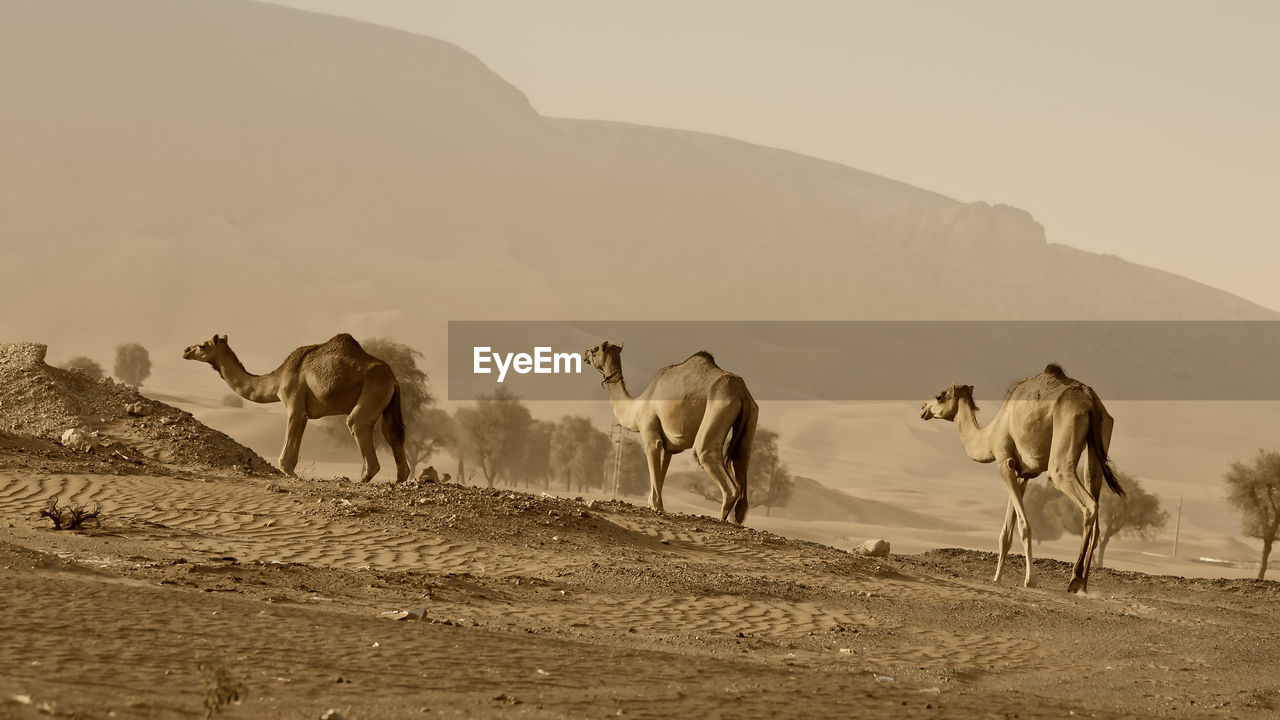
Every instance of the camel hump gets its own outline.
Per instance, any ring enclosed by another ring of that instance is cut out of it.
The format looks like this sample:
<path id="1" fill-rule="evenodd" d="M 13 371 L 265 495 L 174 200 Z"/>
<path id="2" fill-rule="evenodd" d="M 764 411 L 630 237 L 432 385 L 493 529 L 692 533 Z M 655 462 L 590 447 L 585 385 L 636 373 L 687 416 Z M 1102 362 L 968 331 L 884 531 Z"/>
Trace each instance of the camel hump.
<path id="1" fill-rule="evenodd" d="M 709 352 L 705 350 L 700 350 L 692 355 L 689 359 L 700 358 L 704 359 L 714 365 L 716 364 L 714 356 Z"/>
<path id="2" fill-rule="evenodd" d="M 329 346 L 334 346 L 346 349 L 358 349 L 363 351 L 363 347 L 360 344 L 351 334 L 345 333 L 339 333 L 323 344 Z"/>
<path id="3" fill-rule="evenodd" d="M 1047 365 L 1043 372 L 1060 378 L 1065 378 L 1066 374 L 1063 368 L 1058 363 L 1054 362 Z"/>
<path id="4" fill-rule="evenodd" d="M 675 369 L 697 360 L 703 361 L 715 368 L 720 369 L 711 353 L 707 351 L 703 350 L 695 353 L 679 363 L 663 367 L 659 372 L 661 373 Z"/>

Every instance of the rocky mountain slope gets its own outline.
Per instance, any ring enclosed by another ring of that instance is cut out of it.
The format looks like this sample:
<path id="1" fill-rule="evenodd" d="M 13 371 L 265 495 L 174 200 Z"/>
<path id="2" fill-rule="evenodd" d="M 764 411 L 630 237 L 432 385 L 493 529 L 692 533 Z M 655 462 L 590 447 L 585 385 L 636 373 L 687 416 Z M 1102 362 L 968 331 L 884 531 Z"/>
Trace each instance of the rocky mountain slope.
<path id="1" fill-rule="evenodd" d="M 710 135 L 540 115 L 524 95 L 461 48 L 427 37 L 263 4 L 185 0 L 21 0 L 0 5 L 0 83 L 9 98 L 0 125 L 0 244 L 9 250 L 0 280 L 27 303 L 2 332 L 58 343 L 46 330 L 99 347 L 128 338 L 181 345 L 218 330 L 260 343 L 287 335 L 294 345 L 344 329 L 360 334 L 393 334 L 427 347 L 441 343 L 443 320 L 465 318 L 1115 318 L 1272 318 L 1271 311 L 1184 278 L 1048 242 L 1052 235 L 1023 210 L 984 202 L 963 202 L 849 167 Z M 87 300 L 103 313 L 81 312 Z"/>

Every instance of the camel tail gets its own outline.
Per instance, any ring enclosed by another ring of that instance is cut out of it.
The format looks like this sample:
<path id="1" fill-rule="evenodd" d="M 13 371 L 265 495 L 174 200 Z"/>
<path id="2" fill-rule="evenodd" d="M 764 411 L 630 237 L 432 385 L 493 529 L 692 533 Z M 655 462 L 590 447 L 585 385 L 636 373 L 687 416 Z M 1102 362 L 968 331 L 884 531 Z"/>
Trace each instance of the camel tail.
<path id="1" fill-rule="evenodd" d="M 1106 483 L 1113 492 L 1120 496 L 1125 496 L 1124 491 L 1115 474 L 1113 464 L 1110 460 L 1102 440 L 1102 429 L 1103 411 L 1101 405 L 1095 398 L 1094 406 L 1090 413 L 1089 443 L 1099 460 Z"/>
<path id="2" fill-rule="evenodd" d="M 758 409 L 753 400 L 748 395 L 744 400 L 732 427 L 725 454 L 726 471 L 741 484 L 742 493 L 735 507 L 735 520 L 741 525 L 749 508 L 748 495 L 748 466 L 756 424 Z M 738 477 L 740 471 L 742 477 Z"/>
<path id="3" fill-rule="evenodd" d="M 390 434 L 390 438 L 403 445 L 406 433 L 401 404 L 401 392 L 398 382 L 390 402 L 384 410 L 382 415 L 384 427 L 388 429 Z"/>

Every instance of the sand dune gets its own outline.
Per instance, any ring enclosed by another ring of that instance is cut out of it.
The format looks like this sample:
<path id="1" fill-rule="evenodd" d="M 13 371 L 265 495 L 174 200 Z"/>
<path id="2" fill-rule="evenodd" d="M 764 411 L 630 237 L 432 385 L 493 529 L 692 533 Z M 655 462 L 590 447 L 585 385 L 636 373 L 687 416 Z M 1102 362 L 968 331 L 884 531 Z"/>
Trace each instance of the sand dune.
<path id="1" fill-rule="evenodd" d="M 1143 716 L 1195 706 L 1190 716 L 1216 716 L 1214 707 L 1262 708 L 1273 699 L 1265 681 L 1274 659 L 1255 648 L 1274 647 L 1273 583 L 1198 581 L 1096 570 L 1088 598 L 1065 595 L 1066 565 L 1041 560 L 1044 591 L 987 582 L 992 555 L 954 551 L 862 560 L 828 547 L 676 512 L 663 517 L 624 503 L 546 498 L 502 490 L 284 479 L 270 487 L 254 478 L 36 473 L 0 469 L 0 560 L 18 582 L 6 584 L 5 599 L 20 608 L 0 629 L 0 715 L 36 718 L 40 712 L 168 718 L 190 715 L 202 702 L 199 662 L 214 662 L 248 690 L 244 706 L 229 713 L 314 716 L 333 706 L 355 716 L 408 717 L 430 710 L 490 716 L 515 710 L 531 717 L 623 715 L 658 718 L 677 712 L 713 716 L 725 709 L 797 716 L 864 713 L 921 716 L 1109 714 Z M 33 515 L 51 496 L 103 506 L 103 526 L 55 534 Z M 1064 677 L 1061 658 L 1068 653 L 1084 669 Z M 768 518 L 775 526 L 836 527 Z M 1134 682 L 1160 692 L 1134 693 Z"/>

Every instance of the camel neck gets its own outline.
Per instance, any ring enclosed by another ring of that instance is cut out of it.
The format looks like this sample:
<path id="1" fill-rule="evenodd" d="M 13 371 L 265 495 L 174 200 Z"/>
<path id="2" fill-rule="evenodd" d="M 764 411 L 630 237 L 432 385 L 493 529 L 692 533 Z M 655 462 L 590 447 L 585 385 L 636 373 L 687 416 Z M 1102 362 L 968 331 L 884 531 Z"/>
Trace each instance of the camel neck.
<path id="1" fill-rule="evenodd" d="M 636 420 L 636 401 L 627 390 L 624 378 L 620 369 L 616 373 L 616 379 L 609 380 L 605 383 L 617 423 L 627 430 L 638 431 L 638 424 Z"/>
<path id="2" fill-rule="evenodd" d="M 226 353 L 214 366 L 224 380 L 238 395 L 253 402 L 268 403 L 281 401 L 278 395 L 279 387 L 279 369 L 267 375 L 254 375 L 248 372 L 233 351 L 228 347 Z"/>
<path id="3" fill-rule="evenodd" d="M 987 431 L 978 424 L 975 408 L 971 399 L 961 398 L 959 404 L 955 420 L 965 452 L 972 459 L 979 462 L 990 462 L 994 460 L 994 454 L 991 448 Z"/>

